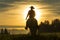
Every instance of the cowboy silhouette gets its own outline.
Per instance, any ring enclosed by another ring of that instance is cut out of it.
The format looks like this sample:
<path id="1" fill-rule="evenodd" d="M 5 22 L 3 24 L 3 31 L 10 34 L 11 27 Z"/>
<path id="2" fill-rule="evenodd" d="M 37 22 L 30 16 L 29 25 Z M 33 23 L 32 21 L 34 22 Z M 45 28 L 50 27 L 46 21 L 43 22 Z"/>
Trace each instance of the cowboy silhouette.
<path id="1" fill-rule="evenodd" d="M 33 9 L 35 8 L 33 6 L 29 7 L 32 9 L 30 10 L 29 11 L 26 18 L 27 20 L 27 17 L 29 17 L 27 21 L 26 21 L 26 25 L 25 29 L 28 29 L 29 28 L 31 36 L 32 35 L 36 35 L 37 29 L 38 29 L 38 25 L 37 20 L 33 17 L 35 17 L 35 11 Z"/>
<path id="2" fill-rule="evenodd" d="M 29 11 L 26 18 L 27 20 L 27 17 L 32 18 L 36 17 L 35 16 L 35 11 L 33 9 L 35 8 L 33 6 L 29 7 L 32 9 L 30 10 Z"/>

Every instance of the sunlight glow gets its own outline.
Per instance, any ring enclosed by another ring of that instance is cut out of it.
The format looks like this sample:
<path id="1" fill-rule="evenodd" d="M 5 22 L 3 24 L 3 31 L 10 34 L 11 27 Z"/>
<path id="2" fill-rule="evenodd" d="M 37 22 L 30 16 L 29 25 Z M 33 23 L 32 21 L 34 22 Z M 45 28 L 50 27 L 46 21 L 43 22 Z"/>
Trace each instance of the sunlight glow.
<path id="1" fill-rule="evenodd" d="M 37 6 L 33 5 L 31 6 L 34 6 L 35 9 L 34 9 L 36 16 L 35 17 L 38 21 L 40 19 L 41 15 L 40 11 L 38 10 Z M 30 10 L 30 6 L 32 5 L 28 5 L 26 8 L 26 10 L 24 12 L 24 17 L 25 19 L 27 15 L 29 10 Z"/>

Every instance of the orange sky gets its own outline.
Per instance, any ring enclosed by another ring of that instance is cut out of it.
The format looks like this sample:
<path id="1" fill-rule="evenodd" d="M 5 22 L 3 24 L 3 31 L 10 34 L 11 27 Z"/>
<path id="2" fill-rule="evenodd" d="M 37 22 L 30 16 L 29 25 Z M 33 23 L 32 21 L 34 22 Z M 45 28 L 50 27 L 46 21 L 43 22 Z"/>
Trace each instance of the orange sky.
<path id="1" fill-rule="evenodd" d="M 21 1 L 21 3 L 17 2 L 19 3 L 16 2 L 12 4 L 8 4 L 10 5 L 14 5 L 11 7 L 7 7 L 6 9 L 2 9 L 5 11 L 0 11 L 0 25 L 14 25 L 25 26 L 26 24 L 26 20 L 25 19 L 30 6 L 33 5 L 36 9 L 35 10 L 36 14 L 36 18 L 38 22 L 38 25 L 41 21 L 48 20 L 50 21 L 56 18 L 60 18 L 60 16 L 55 14 L 52 14 L 55 12 L 49 11 L 49 10 L 54 9 L 51 5 L 39 3 L 38 2 L 34 3 L 36 2 L 32 2 L 28 3 L 30 2 L 26 3 L 27 2 L 22 3 Z M 49 8 L 51 7 L 51 9 Z M 51 19 L 51 17 L 52 17 L 52 18 Z"/>

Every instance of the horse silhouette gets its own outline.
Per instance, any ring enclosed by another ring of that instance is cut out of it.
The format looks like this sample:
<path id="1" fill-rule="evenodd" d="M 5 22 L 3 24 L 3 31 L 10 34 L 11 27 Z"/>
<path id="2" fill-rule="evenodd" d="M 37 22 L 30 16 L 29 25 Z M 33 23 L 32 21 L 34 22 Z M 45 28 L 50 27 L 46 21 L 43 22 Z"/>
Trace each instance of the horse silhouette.
<path id="1" fill-rule="evenodd" d="M 38 24 L 36 19 L 34 18 L 29 18 L 26 23 L 26 29 L 29 28 L 31 35 L 36 35 L 37 30 L 38 28 Z"/>

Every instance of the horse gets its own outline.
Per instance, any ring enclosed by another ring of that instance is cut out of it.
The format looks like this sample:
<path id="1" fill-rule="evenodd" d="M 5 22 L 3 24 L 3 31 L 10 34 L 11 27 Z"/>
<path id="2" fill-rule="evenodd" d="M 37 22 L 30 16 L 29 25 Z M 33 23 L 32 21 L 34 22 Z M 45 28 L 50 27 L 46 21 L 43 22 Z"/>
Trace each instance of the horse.
<path id="1" fill-rule="evenodd" d="M 31 35 L 36 35 L 37 30 L 38 28 L 38 24 L 36 19 L 34 18 L 29 18 L 26 22 L 26 29 L 29 28 Z"/>

